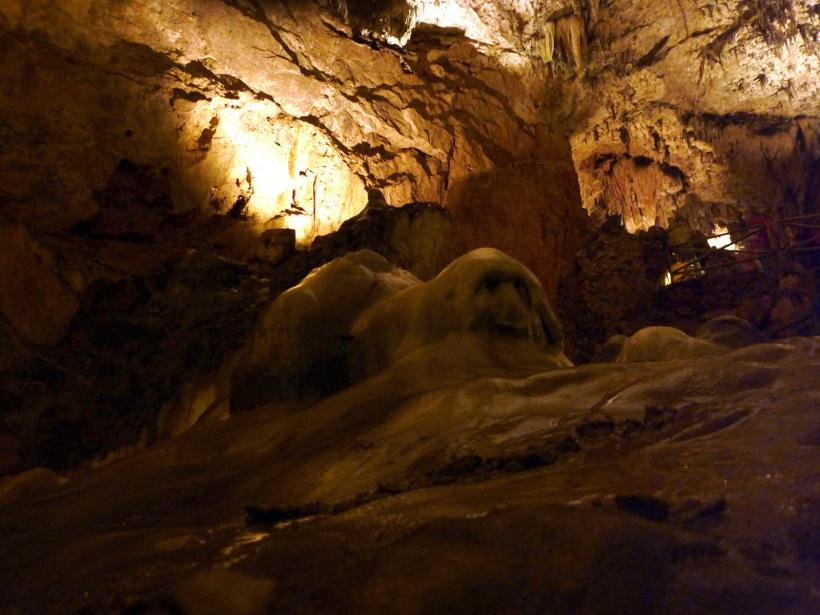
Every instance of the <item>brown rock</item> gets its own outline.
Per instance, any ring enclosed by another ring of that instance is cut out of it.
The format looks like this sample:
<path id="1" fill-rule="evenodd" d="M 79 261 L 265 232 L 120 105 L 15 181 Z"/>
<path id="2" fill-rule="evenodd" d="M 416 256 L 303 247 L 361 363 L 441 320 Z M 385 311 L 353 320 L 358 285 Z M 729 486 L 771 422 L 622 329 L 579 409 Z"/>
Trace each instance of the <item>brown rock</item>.
<path id="1" fill-rule="evenodd" d="M 74 292 L 57 272 L 53 258 L 33 241 L 24 228 L 18 225 L 0 226 L 0 285 L 0 313 L 8 321 L 15 333 L 29 343 L 52 345 L 60 338 L 79 304 Z"/>

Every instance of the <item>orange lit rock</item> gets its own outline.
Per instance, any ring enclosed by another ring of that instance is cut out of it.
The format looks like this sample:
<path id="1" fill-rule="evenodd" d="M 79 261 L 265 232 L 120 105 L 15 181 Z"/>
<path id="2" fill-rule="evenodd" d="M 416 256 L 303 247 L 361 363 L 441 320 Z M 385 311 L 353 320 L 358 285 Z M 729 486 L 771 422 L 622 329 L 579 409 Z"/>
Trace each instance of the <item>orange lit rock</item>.
<path id="1" fill-rule="evenodd" d="M 568 146 L 545 102 L 556 100 L 558 89 L 547 86 L 543 69 L 512 49 L 478 49 L 461 35 L 425 36 L 409 41 L 404 51 L 355 41 L 345 23 L 311 3 L 284 5 L 181 0 L 161 4 L 148 0 L 117 4 L 42 0 L 22 11 L 2 6 L 6 88 L 0 95 L 16 151 L 27 152 L 25 163 L 0 153 L 0 170 L 13 168 L 25 180 L 15 192 L 0 186 L 0 192 L 13 206 L 14 215 L 35 230 L 63 229 L 94 214 L 98 206 L 90 196 L 101 191 L 122 159 L 168 171 L 174 212 L 196 210 L 242 213 L 263 229 L 277 226 L 294 228 L 301 245 L 334 229 L 364 206 L 366 187 L 380 188 L 394 205 L 423 200 L 444 204 L 453 212 L 457 235 L 469 249 L 487 244 L 491 227 L 505 235 L 491 244 L 508 251 L 534 269 L 552 293 L 563 260 L 576 250 L 572 233 L 562 230 L 581 209 Z M 71 199 L 58 200 L 33 188 L 59 177 Z M 471 14 L 486 17 L 495 9 L 474 4 Z M 41 134 L 35 147 L 22 139 L 25 134 Z M 34 60 L 32 67 L 19 62 L 23 57 Z"/>
<path id="2" fill-rule="evenodd" d="M 800 213 L 817 209 L 820 196 L 810 188 L 818 173 L 820 92 L 817 77 L 820 61 L 815 51 L 818 34 L 816 11 L 808 1 L 765 3 L 740 0 L 707 9 L 690 0 L 668 3 L 642 3 L 618 0 L 602 6 L 592 29 L 589 78 L 573 82 L 572 147 L 585 209 L 596 213 L 623 214 L 628 229 L 640 228 L 657 223 L 663 226 L 678 213 L 692 225 L 709 231 L 713 219 L 733 220 L 752 211 Z M 642 172 L 633 174 L 632 161 L 646 160 Z M 607 188 L 616 184 L 623 189 L 614 194 Z"/>

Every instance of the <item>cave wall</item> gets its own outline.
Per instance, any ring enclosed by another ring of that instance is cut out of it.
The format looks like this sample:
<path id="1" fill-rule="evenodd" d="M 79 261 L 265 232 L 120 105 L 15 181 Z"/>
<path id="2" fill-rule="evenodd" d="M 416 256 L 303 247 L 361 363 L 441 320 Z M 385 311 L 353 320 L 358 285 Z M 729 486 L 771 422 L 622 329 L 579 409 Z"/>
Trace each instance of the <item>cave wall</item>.
<path id="1" fill-rule="evenodd" d="M 820 143 L 816 7 L 802 0 L 772 4 L 741 0 L 710 8 L 685 0 L 672 6 L 616 0 L 605 2 L 415 2 L 416 30 L 401 49 L 376 38 L 380 14 L 336 2 L 199 0 L 113 2 L 37 0 L 0 5 L 1 104 L 0 203 L 4 220 L 24 224 L 38 250 L 43 233 L 61 232 L 94 219 L 97 232 L 149 236 L 163 218 L 191 211 L 247 215 L 255 229 L 293 227 L 302 246 L 331 231 L 364 207 L 367 187 L 381 188 L 391 205 L 423 200 L 445 205 L 454 215 L 454 243 L 466 249 L 488 244 L 503 249 L 533 269 L 554 298 L 561 271 L 567 268 L 588 230 L 579 202 L 599 221 L 615 213 L 630 231 L 666 224 L 678 214 L 700 229 L 755 211 L 789 214 L 816 210 L 820 188 Z M 133 223 L 137 214 L 105 196 L 124 160 L 159 177 L 167 198 L 146 225 Z M 62 271 L 62 285 L 79 294 L 94 277 Z M 371 18 L 371 38 L 362 38 L 357 14 Z M 403 7 L 384 2 L 388 17 Z M 572 43 L 580 23 L 584 36 Z"/>
<path id="2" fill-rule="evenodd" d="M 456 214 L 457 234 L 467 248 L 492 244 L 524 260 L 554 293 L 564 253 L 573 253 L 572 221 L 583 217 L 568 141 L 546 109 L 559 90 L 544 79 L 544 73 L 515 54 L 487 57 L 461 37 L 411 39 L 406 51 L 356 39 L 339 17 L 311 2 L 236 2 L 229 0 L 140 0 L 133 2 L 39 0 L 35 2 L 5 2 L 0 9 L 2 138 L 0 202 L 6 218 L 22 222 L 34 234 L 62 231 L 97 215 L 101 194 L 122 159 L 149 166 L 167 178 L 172 214 L 194 210 L 249 215 L 260 228 L 291 227 L 302 245 L 334 229 L 365 206 L 367 187 L 379 187 L 392 205 L 421 200 L 441 203 Z"/>
<path id="3" fill-rule="evenodd" d="M 356 245 L 357 227 L 296 255 L 277 244 L 265 245 L 261 234 L 292 227 L 303 248 L 364 208 L 368 188 L 380 188 L 390 205 L 427 201 L 446 207 L 447 256 L 485 245 L 501 248 L 533 269 L 553 296 L 561 269 L 580 244 L 585 219 L 569 144 L 554 108 L 562 86 L 512 50 L 490 54 L 468 42 L 460 32 L 422 28 L 402 50 L 356 36 L 338 16 L 312 2 L 193 0 L 112 2 L 108 0 L 41 0 L 0 3 L 0 264 L 0 475 L 38 465 L 66 468 L 168 435 L 159 417 L 188 402 L 200 407 L 223 362 L 243 343 L 263 307 L 317 265 Z M 439 239 L 395 229 L 382 239 L 400 255 Z M 413 219 L 406 228 L 428 227 L 413 206 L 393 220 Z M 371 240 L 381 227 L 372 224 L 364 235 Z"/>
<path id="4" fill-rule="evenodd" d="M 556 307 L 566 335 L 566 352 L 575 363 L 588 362 L 611 336 L 633 334 L 643 328 L 653 326 L 671 326 L 693 335 L 710 319 L 726 315 L 742 318 L 773 340 L 799 335 L 815 335 L 817 330 L 818 288 L 816 276 L 808 267 L 808 261 L 788 260 L 735 263 L 717 250 L 703 257 L 705 262 L 724 264 L 704 275 L 694 276 L 671 283 L 670 270 L 676 258 L 671 246 L 673 235 L 657 227 L 629 233 L 618 216 L 610 216 L 590 237 L 560 282 Z"/>
<path id="5" fill-rule="evenodd" d="M 816 3 L 801 0 L 770 2 L 735 0 L 717 5 L 684 0 L 673 3 L 639 3 L 625 0 L 600 3 L 595 20 L 589 22 L 590 62 L 584 77 L 576 79 L 570 105 L 574 118 L 571 141 L 585 208 L 600 219 L 609 214 L 622 215 L 628 230 L 646 229 L 656 223 L 664 227 L 678 213 L 694 226 L 709 231 L 714 220 L 734 219 L 752 212 L 792 215 L 817 210 L 819 202 L 820 161 L 820 97 L 818 41 L 818 11 Z"/>
<path id="6" fill-rule="evenodd" d="M 369 188 L 379 188 L 392 205 L 425 200 L 447 207 L 453 253 L 485 245 L 500 248 L 534 270 L 554 300 L 562 274 L 563 315 L 579 356 L 587 358 L 607 334 L 631 330 L 650 316 L 673 325 L 692 315 L 642 309 L 653 300 L 662 268 L 656 251 L 618 229 L 595 234 L 581 204 L 599 221 L 615 213 L 631 231 L 668 223 L 678 212 L 700 228 L 754 209 L 789 213 L 816 210 L 818 191 L 818 108 L 815 10 L 799 0 L 786 22 L 773 22 L 792 34 L 781 40 L 762 26 L 749 0 L 701 10 L 688 0 L 670 6 L 617 0 L 573 3 L 458 0 L 416 3 L 423 8 L 457 7 L 416 28 L 401 50 L 344 22 L 337 2 L 238 0 L 32 0 L 0 3 L 0 238 L 5 248 L 0 260 L 0 367 L 5 388 L 0 407 L 18 416 L 13 444 L 0 442 L 0 460 L 69 466 L 115 446 L 133 444 L 156 427 L 154 419 L 186 383 L 208 380 L 243 340 L 264 305 L 311 269 L 311 257 L 279 269 L 256 248 L 261 232 L 292 227 L 303 247 L 361 211 Z M 18 357 L 32 346 L 56 345 L 54 352 Z M 550 32 L 556 46 L 550 63 L 542 43 Z M 58 451 L 53 443 L 68 441 L 73 448 Z"/>

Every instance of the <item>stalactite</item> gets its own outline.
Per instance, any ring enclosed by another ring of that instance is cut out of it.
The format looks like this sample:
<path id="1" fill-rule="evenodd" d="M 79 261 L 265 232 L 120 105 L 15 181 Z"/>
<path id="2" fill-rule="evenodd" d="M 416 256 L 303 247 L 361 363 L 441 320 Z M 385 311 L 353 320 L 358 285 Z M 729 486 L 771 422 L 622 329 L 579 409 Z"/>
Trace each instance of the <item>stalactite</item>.
<path id="1" fill-rule="evenodd" d="M 577 72 L 582 73 L 586 70 L 589 52 L 587 26 L 584 18 L 576 14 L 564 15 L 557 17 L 553 16 L 546 21 L 542 33 L 543 37 L 538 43 L 538 52 L 543 61 L 548 64 L 554 63 L 558 58 L 564 58 L 567 65 L 573 63 Z M 561 53 L 556 57 L 557 52 Z"/>
<path id="2" fill-rule="evenodd" d="M 555 49 L 556 25 L 554 21 L 547 21 L 544 27 L 543 38 L 539 46 L 539 52 L 544 62 L 548 64 L 553 60 Z"/>
<path id="3" fill-rule="evenodd" d="M 585 71 L 587 65 L 588 53 L 588 45 L 586 27 L 583 19 L 577 15 L 572 15 L 558 19 L 556 26 L 557 38 L 568 60 L 571 55 L 576 68 L 580 72 Z"/>
<path id="4" fill-rule="evenodd" d="M 597 23 L 599 19 L 600 12 L 601 6 L 601 0 L 589 0 L 587 4 L 587 24 L 589 29 L 592 29 Z"/>

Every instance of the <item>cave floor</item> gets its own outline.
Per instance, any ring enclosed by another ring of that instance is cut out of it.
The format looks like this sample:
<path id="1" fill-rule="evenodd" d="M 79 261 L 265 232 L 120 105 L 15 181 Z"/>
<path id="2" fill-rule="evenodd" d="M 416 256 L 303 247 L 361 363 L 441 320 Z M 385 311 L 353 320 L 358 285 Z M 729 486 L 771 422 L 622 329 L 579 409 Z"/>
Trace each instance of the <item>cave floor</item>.
<path id="1" fill-rule="evenodd" d="M 208 425 L 115 462 L 63 478 L 41 469 L 0 482 L 0 595 L 9 612 L 320 612 L 783 613 L 820 613 L 820 337 L 751 346 L 709 359 L 627 364 L 601 364 L 549 371 L 529 360 L 491 369 L 444 346 L 416 353 L 384 373 L 299 412 L 274 405 Z"/>

